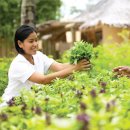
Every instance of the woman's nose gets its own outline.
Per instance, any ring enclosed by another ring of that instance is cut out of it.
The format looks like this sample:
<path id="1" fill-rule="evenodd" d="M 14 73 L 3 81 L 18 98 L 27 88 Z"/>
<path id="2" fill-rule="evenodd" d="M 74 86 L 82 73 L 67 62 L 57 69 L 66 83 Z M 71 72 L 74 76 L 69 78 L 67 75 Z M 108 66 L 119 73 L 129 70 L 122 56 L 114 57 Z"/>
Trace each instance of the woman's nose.
<path id="1" fill-rule="evenodd" d="M 36 41 L 34 41 L 33 45 L 36 46 L 38 45 L 38 42 Z"/>

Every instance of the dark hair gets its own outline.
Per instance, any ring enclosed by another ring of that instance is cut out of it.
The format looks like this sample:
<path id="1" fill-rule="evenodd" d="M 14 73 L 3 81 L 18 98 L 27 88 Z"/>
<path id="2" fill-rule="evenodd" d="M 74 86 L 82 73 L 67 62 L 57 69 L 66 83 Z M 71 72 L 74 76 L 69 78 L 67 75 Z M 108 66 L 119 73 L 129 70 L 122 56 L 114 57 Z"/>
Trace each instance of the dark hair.
<path id="1" fill-rule="evenodd" d="M 36 31 L 33 27 L 27 25 L 23 25 L 21 26 L 16 30 L 14 39 L 15 45 L 15 47 L 18 53 L 23 54 L 24 54 L 24 50 L 23 49 L 19 47 L 18 42 L 18 40 L 22 42 L 33 32 L 37 32 Z"/>

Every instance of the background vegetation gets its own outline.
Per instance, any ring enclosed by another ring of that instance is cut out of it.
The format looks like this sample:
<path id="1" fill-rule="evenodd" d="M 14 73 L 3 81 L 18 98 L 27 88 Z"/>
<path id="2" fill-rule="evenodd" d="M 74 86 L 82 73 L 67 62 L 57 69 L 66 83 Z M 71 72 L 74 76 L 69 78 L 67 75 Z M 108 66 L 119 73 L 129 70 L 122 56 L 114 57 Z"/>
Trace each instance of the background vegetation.
<path id="1" fill-rule="evenodd" d="M 6 41 L 12 42 L 12 38 L 13 34 L 17 27 L 18 26 L 20 25 L 20 21 L 21 7 L 21 0 L 1 0 L 0 5 L 0 35 L 0 39 L 4 39 L 6 44 Z M 43 22 L 47 20 L 52 20 L 59 19 L 60 17 L 60 8 L 62 3 L 61 0 L 54 0 L 52 3 L 52 0 L 37 0 L 36 3 L 36 23 L 38 24 Z M 1 45 L 1 41 L 0 43 Z"/>
<path id="2" fill-rule="evenodd" d="M 130 127 L 129 121 L 130 119 L 130 115 L 129 111 L 130 107 L 129 95 L 130 91 L 129 88 L 130 84 L 130 80 L 125 77 L 119 78 L 115 77 L 112 71 L 113 68 L 120 65 L 130 65 L 130 53 L 130 49 L 129 42 L 125 42 L 122 44 L 109 44 L 100 45 L 94 48 L 94 52 L 95 56 L 91 60 L 92 65 L 93 65 L 91 70 L 87 72 L 86 71 L 74 73 L 74 74 L 64 79 L 58 79 L 54 80 L 52 84 L 45 85 L 41 86 L 33 86 L 31 91 L 23 90 L 20 97 L 12 99 L 8 102 L 9 107 L 1 108 L 0 111 L 0 119 L 1 123 L 0 128 L 2 130 L 19 130 L 23 129 L 28 130 L 39 130 L 43 129 L 50 130 L 54 129 L 55 130 L 96 130 L 94 129 L 101 130 L 111 130 L 119 129 L 128 130 Z M 7 73 L 8 65 L 10 60 L 1 59 L 2 64 L 0 64 L 1 72 Z M 1 95 L 7 84 L 7 77 L 2 77 L 1 75 L 0 79 L 5 82 L 0 82 L 1 90 Z M 66 52 L 60 60 L 62 62 L 68 62 L 70 53 Z"/>

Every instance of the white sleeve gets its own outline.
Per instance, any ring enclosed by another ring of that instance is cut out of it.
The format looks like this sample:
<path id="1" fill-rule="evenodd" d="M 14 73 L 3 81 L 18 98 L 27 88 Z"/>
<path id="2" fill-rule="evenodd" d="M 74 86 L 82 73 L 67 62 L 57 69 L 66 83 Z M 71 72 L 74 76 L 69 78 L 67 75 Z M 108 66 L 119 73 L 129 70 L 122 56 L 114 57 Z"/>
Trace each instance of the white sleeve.
<path id="1" fill-rule="evenodd" d="M 41 52 L 38 51 L 40 58 L 41 59 L 43 60 L 44 73 L 46 74 L 49 69 L 49 68 L 54 61 L 55 63 L 55 60 L 51 58 L 50 58 Z"/>
<path id="2" fill-rule="evenodd" d="M 45 55 L 44 56 L 44 72 L 47 73 L 47 72 L 49 69 L 49 68 L 54 61 L 53 59 L 48 57 Z"/>
<path id="3" fill-rule="evenodd" d="M 17 80 L 23 83 L 28 80 L 28 79 L 35 71 L 35 69 L 27 64 L 25 63 L 17 63 L 17 66 L 16 64 L 13 66 L 9 72 L 9 77 L 13 79 L 13 80 Z"/>

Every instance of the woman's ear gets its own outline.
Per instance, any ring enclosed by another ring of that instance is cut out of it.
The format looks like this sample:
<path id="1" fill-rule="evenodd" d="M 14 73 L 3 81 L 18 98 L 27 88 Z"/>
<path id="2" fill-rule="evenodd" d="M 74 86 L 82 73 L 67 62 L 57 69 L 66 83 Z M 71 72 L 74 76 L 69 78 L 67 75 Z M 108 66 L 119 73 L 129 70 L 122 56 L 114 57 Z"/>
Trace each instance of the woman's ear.
<path id="1" fill-rule="evenodd" d="M 23 44 L 19 39 L 18 41 L 18 46 L 21 48 L 23 48 Z"/>

